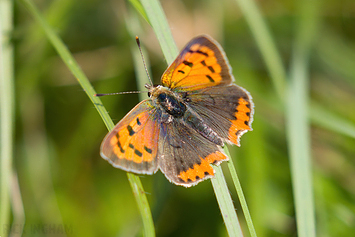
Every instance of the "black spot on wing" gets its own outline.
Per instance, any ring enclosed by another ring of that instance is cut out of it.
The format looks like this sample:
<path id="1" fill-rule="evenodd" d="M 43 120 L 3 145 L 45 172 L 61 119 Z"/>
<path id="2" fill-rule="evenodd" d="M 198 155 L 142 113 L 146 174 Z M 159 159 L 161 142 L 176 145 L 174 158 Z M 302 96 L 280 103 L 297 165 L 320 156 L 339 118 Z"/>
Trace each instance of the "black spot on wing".
<path id="1" fill-rule="evenodd" d="M 207 57 L 210 56 L 208 54 L 199 50 L 198 50 L 195 52 L 203 55 Z"/>
<path id="2" fill-rule="evenodd" d="M 118 139 L 117 145 L 119 148 L 121 153 L 124 153 L 125 151 L 122 147 L 122 146 L 119 140 Z"/>
<path id="3" fill-rule="evenodd" d="M 141 125 L 141 123 L 138 117 L 137 116 L 136 122 L 137 120 L 137 125 Z"/>
<path id="4" fill-rule="evenodd" d="M 125 151 L 122 147 L 122 146 L 119 139 L 119 133 L 116 134 L 117 141 L 117 145 L 119 148 L 121 153 L 124 153 Z"/>
<path id="5" fill-rule="evenodd" d="M 193 63 L 189 62 L 185 60 L 186 61 L 182 61 L 184 62 L 182 63 L 190 67 L 190 69 L 193 65 Z"/>
<path id="6" fill-rule="evenodd" d="M 208 57 L 208 54 L 204 52 L 199 50 L 194 51 L 192 50 L 187 51 L 190 53 L 196 53 L 201 54 L 207 57 Z"/>
<path id="7" fill-rule="evenodd" d="M 147 148 L 149 147 L 144 146 L 144 150 L 149 153 L 151 154 L 152 153 L 152 149 Z"/>
<path id="8" fill-rule="evenodd" d="M 208 69 L 213 73 L 215 73 L 215 71 L 213 67 L 212 66 L 208 66 Z"/>
<path id="9" fill-rule="evenodd" d="M 134 152 L 137 156 L 142 157 L 143 154 L 138 150 L 136 148 Z"/>
<path id="10" fill-rule="evenodd" d="M 133 136 L 135 133 L 133 129 L 130 125 L 127 125 L 127 129 L 129 133 L 129 136 Z"/>
<path id="11" fill-rule="evenodd" d="M 209 80 L 211 82 L 215 82 L 213 78 L 211 76 L 207 75 L 206 76 Z"/>

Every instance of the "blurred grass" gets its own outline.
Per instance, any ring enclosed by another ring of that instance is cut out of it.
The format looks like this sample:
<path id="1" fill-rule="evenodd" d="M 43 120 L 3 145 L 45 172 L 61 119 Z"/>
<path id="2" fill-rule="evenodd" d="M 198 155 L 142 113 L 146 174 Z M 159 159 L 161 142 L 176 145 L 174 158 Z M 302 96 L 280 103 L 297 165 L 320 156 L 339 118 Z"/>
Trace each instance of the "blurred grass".
<path id="1" fill-rule="evenodd" d="M 62 236 L 60 226 L 67 230 L 67 236 L 130 236 L 141 235 L 140 217 L 125 172 L 113 168 L 99 157 L 99 145 L 107 131 L 96 111 L 75 79 L 47 42 L 41 30 L 21 4 L 15 4 L 15 19 L 12 40 L 15 47 L 14 65 L 15 69 L 15 114 L 14 167 L 17 172 L 26 216 L 25 236 L 52 236 L 56 234 L 43 228 L 51 224 L 56 227 L 57 236 Z M 235 2 L 223 1 L 216 5 L 215 1 L 162 1 L 163 8 L 166 13 L 170 27 L 179 49 L 194 36 L 201 33 L 209 34 L 221 43 L 230 61 L 237 83 L 250 91 L 254 99 L 256 113 L 252 131 L 242 136 L 240 148 L 230 148 L 258 236 L 295 236 L 297 232 L 288 150 L 288 138 L 285 132 L 285 111 L 270 77 L 269 69 L 264 62 L 255 41 L 264 41 L 250 33 L 249 26 Z M 354 146 L 355 102 L 355 77 L 353 63 L 355 52 L 354 12 L 355 6 L 353 0 L 346 0 L 341 2 L 326 0 L 321 2 L 320 22 L 319 30 L 313 33 L 314 49 L 306 62 L 309 78 L 309 100 L 306 105 L 310 108 L 310 148 L 313 176 L 312 188 L 314 192 L 317 236 L 353 236 L 355 229 L 355 178 Z M 97 91 L 104 92 L 128 91 L 136 89 L 131 45 L 134 40 L 127 31 L 125 13 L 130 7 L 128 2 L 91 0 L 83 2 L 58 0 L 35 2 L 63 40 Z M 209 180 L 188 189 L 171 185 L 159 171 L 155 176 L 141 176 L 153 214 L 158 236 L 226 236 L 225 228 Z M 284 66 L 291 64 L 296 28 L 296 1 L 258 1 L 259 9 L 267 24 Z M 137 31 L 150 59 L 154 79 L 157 84 L 166 64 L 154 34 L 145 20 L 137 15 L 142 27 Z M 104 98 L 104 104 L 116 123 L 139 101 L 135 94 Z M 245 220 L 239 219 L 244 230 Z M 239 215 L 240 207 L 235 203 Z M 233 201 L 237 199 L 232 191 Z"/>
<path id="2" fill-rule="evenodd" d="M 297 7 L 297 19 L 295 23 L 295 37 L 293 47 L 289 77 L 290 77 L 287 90 L 288 93 L 286 103 L 286 122 L 288 146 L 290 159 L 290 168 L 292 177 L 293 191 L 296 215 L 297 232 L 299 237 L 307 237 L 316 236 L 315 215 L 314 202 L 312 169 L 311 160 L 311 152 L 309 110 L 309 82 L 310 78 L 308 61 L 315 42 L 314 37 L 318 30 L 318 14 L 320 10 L 318 1 L 299 1 Z"/>
<path id="3" fill-rule="evenodd" d="M 7 235 L 10 224 L 10 201 L 12 185 L 12 178 L 13 174 L 12 169 L 13 160 L 14 116 L 14 106 L 15 102 L 14 87 L 14 49 L 11 40 L 11 33 L 13 30 L 13 3 L 10 1 L 1 1 L 0 4 L 0 211 L 0 236 L 4 236 Z M 14 213 L 14 219 L 17 220 L 17 215 Z"/>
<path id="4" fill-rule="evenodd" d="M 43 29 L 50 42 L 60 56 L 63 61 L 77 79 L 80 84 L 89 97 L 99 113 L 108 129 L 111 131 L 114 125 L 111 119 L 108 115 L 99 98 L 93 96 L 96 94 L 93 88 L 87 78 L 83 72 L 80 68 L 76 61 L 67 49 L 61 40 L 54 32 L 38 11 L 32 1 L 28 0 L 22 0 L 22 2 L 28 9 L 32 16 L 33 16 Z M 155 236 L 154 224 L 152 218 L 149 205 L 142 185 L 140 180 L 138 176 L 131 173 L 126 173 L 129 181 L 140 212 L 143 221 L 144 231 L 145 236 Z M 51 184 L 47 185 L 50 189 L 52 188 Z M 48 162 L 45 159 L 44 162 Z M 58 219 L 56 223 L 59 223 Z"/>

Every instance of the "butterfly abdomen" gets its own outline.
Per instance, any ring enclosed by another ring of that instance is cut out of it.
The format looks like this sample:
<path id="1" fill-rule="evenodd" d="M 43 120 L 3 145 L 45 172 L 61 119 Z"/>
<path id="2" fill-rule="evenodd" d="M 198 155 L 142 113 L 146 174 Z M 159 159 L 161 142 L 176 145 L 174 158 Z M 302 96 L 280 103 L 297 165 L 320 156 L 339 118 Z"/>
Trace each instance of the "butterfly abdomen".
<path id="1" fill-rule="evenodd" d="M 199 115 L 189 108 L 185 113 L 184 118 L 183 118 L 185 123 L 190 127 L 199 133 L 210 141 L 220 146 L 224 145 L 223 144 L 223 141 L 221 137 L 207 125 Z"/>

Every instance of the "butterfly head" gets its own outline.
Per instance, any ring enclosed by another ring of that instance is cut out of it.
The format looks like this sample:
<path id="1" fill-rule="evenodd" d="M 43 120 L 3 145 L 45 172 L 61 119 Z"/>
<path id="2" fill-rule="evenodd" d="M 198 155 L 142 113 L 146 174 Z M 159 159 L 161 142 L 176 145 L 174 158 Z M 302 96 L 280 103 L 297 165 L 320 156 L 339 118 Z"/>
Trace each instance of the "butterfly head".
<path id="1" fill-rule="evenodd" d="M 145 84 L 145 87 L 148 91 L 148 95 L 151 99 L 155 99 L 158 95 L 164 92 L 171 93 L 169 88 L 159 85 L 157 85 Z"/>

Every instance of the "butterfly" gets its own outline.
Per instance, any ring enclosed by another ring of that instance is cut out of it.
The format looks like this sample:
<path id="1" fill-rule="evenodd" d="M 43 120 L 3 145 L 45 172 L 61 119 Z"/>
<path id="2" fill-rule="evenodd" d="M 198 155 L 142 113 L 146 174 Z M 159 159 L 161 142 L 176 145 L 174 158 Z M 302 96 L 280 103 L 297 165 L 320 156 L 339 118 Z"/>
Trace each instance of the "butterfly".
<path id="1" fill-rule="evenodd" d="M 162 76 L 160 85 L 155 86 L 147 84 L 149 99 L 142 101 L 131 110 L 106 136 L 101 145 L 101 156 L 115 167 L 138 174 L 153 174 L 160 169 L 169 181 L 177 185 L 189 187 L 214 176 L 214 170 L 211 164 L 216 165 L 229 159 L 222 150 L 225 142 L 239 146 L 239 139 L 245 132 L 252 130 L 251 125 L 253 118 L 253 106 L 252 98 L 248 91 L 233 83 L 234 79 L 229 63 L 223 50 L 217 42 L 207 35 L 201 35 L 191 40 L 167 69 Z"/>

